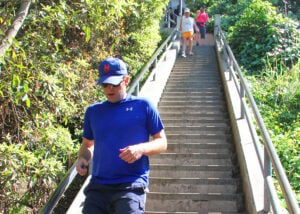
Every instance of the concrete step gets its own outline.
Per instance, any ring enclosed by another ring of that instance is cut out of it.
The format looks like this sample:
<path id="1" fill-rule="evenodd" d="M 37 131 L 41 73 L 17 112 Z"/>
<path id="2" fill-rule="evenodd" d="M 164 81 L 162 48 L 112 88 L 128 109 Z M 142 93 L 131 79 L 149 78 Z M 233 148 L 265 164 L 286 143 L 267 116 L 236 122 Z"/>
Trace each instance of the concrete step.
<path id="1" fill-rule="evenodd" d="M 185 85 L 191 85 L 189 84 L 195 85 L 207 83 L 221 83 L 221 79 L 216 77 L 218 76 L 217 75 L 213 76 L 201 75 L 194 75 L 188 74 L 191 75 L 187 78 L 188 77 L 183 78 L 179 76 L 171 76 L 168 80 L 168 86 L 177 84 L 176 85 L 180 84 Z"/>
<path id="2" fill-rule="evenodd" d="M 221 212 L 223 211 L 219 212 L 202 211 L 196 212 L 176 212 L 178 211 L 171 212 L 167 211 L 169 212 L 161 211 L 146 211 L 145 214 L 246 214 L 243 212 Z"/>
<path id="3" fill-rule="evenodd" d="M 208 114 L 191 114 L 193 115 L 185 114 L 179 114 L 163 113 L 165 114 L 161 114 L 161 116 L 162 120 L 168 122 L 168 121 L 173 123 L 176 124 L 182 124 L 186 125 L 191 123 L 194 124 L 199 121 L 203 120 L 204 121 L 213 120 L 217 122 L 215 123 L 219 123 L 216 121 L 222 121 L 220 120 L 227 121 L 230 119 L 225 115 L 220 115 L 222 114 L 217 115 L 216 113 L 212 115 Z M 194 118 L 198 118 L 198 119 L 193 121 Z M 177 121 L 182 120 L 182 122 L 179 122 Z"/>
<path id="4" fill-rule="evenodd" d="M 180 85 L 176 87 L 176 86 L 165 87 L 163 92 L 167 92 L 167 93 L 171 92 L 178 93 L 186 93 L 188 95 L 189 93 L 202 92 L 220 92 L 224 89 L 222 87 L 218 86 L 210 86 L 212 87 L 204 86 L 194 87 L 180 86 Z"/>
<path id="5" fill-rule="evenodd" d="M 197 129 L 199 130 L 193 129 L 189 129 L 185 127 L 182 127 L 182 130 L 175 130 L 177 131 L 168 130 L 168 128 L 165 129 L 167 135 L 172 134 L 177 134 L 186 135 L 193 134 L 191 135 L 197 134 L 202 135 L 202 138 L 206 138 L 206 136 L 208 136 L 207 140 L 209 137 L 214 136 L 219 138 L 226 137 L 227 134 L 229 134 L 229 131 L 225 130 L 221 130 L 205 129 Z"/>
<path id="6" fill-rule="evenodd" d="M 172 76 L 177 75 L 183 75 L 187 77 L 192 74 L 205 74 L 207 76 L 212 75 L 216 73 L 216 66 L 212 66 L 208 65 L 205 67 L 203 67 L 203 65 L 198 64 L 198 67 L 194 67 L 190 67 L 186 68 L 187 67 L 175 65 L 173 68 L 172 72 Z M 194 64 L 194 66 L 196 65 L 197 66 L 197 64 Z M 184 63 L 183 64 L 184 66 Z"/>
<path id="7" fill-rule="evenodd" d="M 183 87 L 197 87 L 202 88 L 204 86 L 210 86 L 208 85 L 215 87 L 221 84 L 221 81 L 219 80 L 211 79 L 207 79 L 205 80 L 200 81 L 202 82 L 196 81 L 187 80 L 179 81 L 173 81 L 168 83 L 167 87 L 175 87 L 179 85 L 179 84 Z"/>
<path id="8" fill-rule="evenodd" d="M 227 110 L 226 106 L 222 105 L 221 102 L 210 102 L 206 101 L 200 102 L 196 102 L 189 104 L 188 102 L 184 103 L 178 104 L 178 101 L 173 101 L 175 102 L 169 101 L 162 101 L 158 109 L 160 113 L 164 113 L 166 114 L 175 112 L 178 114 L 186 113 L 184 114 L 203 113 L 201 114 L 207 113 L 211 114 L 214 112 L 219 112 L 223 114 L 224 115 L 228 115 L 224 113 L 228 111 Z M 198 118 L 193 118 L 196 119 Z"/>
<path id="9" fill-rule="evenodd" d="M 180 68 L 177 66 L 173 67 L 172 72 L 169 78 L 180 77 L 180 79 L 191 79 L 191 77 L 196 76 L 200 76 L 204 78 L 209 78 L 216 77 L 216 79 L 220 78 L 219 73 L 213 70 L 216 68 L 213 66 L 208 69 L 204 69 L 192 68 L 188 69 Z M 200 78 L 199 80 L 201 80 Z"/>
<path id="10" fill-rule="evenodd" d="M 172 85 L 176 83 L 177 85 L 181 84 L 185 85 L 192 84 L 201 84 L 207 82 L 216 82 L 221 83 L 221 80 L 218 73 L 216 73 L 213 75 L 208 76 L 207 74 L 199 74 L 193 75 L 193 73 L 190 73 L 188 77 L 185 76 L 175 75 L 170 76 L 168 80 L 169 85 Z"/>
<path id="11" fill-rule="evenodd" d="M 215 153 L 231 154 L 233 147 L 231 144 L 227 143 L 209 143 L 205 142 L 201 143 L 186 143 L 188 142 L 182 143 L 168 142 L 168 145 L 167 152 L 174 153 L 192 153 L 196 151 L 198 152 Z"/>
<path id="12" fill-rule="evenodd" d="M 168 118 L 164 117 L 163 122 L 165 123 L 163 124 L 177 125 L 181 124 L 190 125 L 200 124 L 205 125 L 217 125 L 215 124 L 229 125 L 229 120 L 227 120 L 223 118 L 218 120 L 214 118 L 199 119 L 197 118 L 184 119 Z"/>
<path id="13" fill-rule="evenodd" d="M 181 65 L 176 65 L 174 66 L 172 71 L 172 75 L 177 74 L 192 73 L 190 72 L 197 73 L 204 73 L 209 75 L 210 74 L 216 73 L 216 70 L 217 66 L 209 64 L 204 65 L 200 63 L 198 63 L 192 62 L 196 64 L 185 66 L 189 63 L 184 62 L 183 61 Z"/>
<path id="14" fill-rule="evenodd" d="M 232 138 L 225 139 L 213 137 L 202 138 L 196 139 L 198 138 L 193 138 L 194 136 L 179 137 L 178 135 L 172 135 L 172 137 L 169 137 L 168 140 L 168 145 L 175 144 L 181 144 L 183 145 L 178 148 L 180 148 L 186 144 L 189 144 L 186 146 L 190 146 L 195 144 L 195 146 L 192 146 L 192 148 L 196 147 L 196 145 L 203 146 L 201 145 L 207 146 L 208 144 L 210 145 L 214 145 L 214 147 L 218 146 L 219 148 L 223 148 L 222 146 L 228 147 L 229 148 L 233 147 L 233 142 L 230 143 L 230 141 L 228 139 L 230 139 L 233 141 Z"/>
<path id="15" fill-rule="evenodd" d="M 219 96 L 193 96 L 180 96 L 182 97 L 177 96 L 175 97 L 162 97 L 160 100 L 160 102 L 194 102 L 198 103 L 207 102 L 211 101 L 211 102 L 223 104 L 224 106 L 225 100 Z"/>
<path id="16" fill-rule="evenodd" d="M 164 113 L 167 114 L 171 112 L 177 112 L 177 114 L 181 114 L 183 113 L 187 114 L 200 113 L 207 113 L 220 112 L 224 115 L 227 115 L 223 113 L 227 112 L 227 110 L 226 106 L 220 104 L 220 102 L 204 102 L 196 103 L 196 102 L 191 105 L 177 106 L 176 102 L 172 102 L 174 103 L 173 107 L 170 101 L 164 101 L 166 102 L 162 102 L 158 109 L 160 113 Z"/>
<path id="17" fill-rule="evenodd" d="M 166 128 L 167 131 L 172 131 L 172 132 L 176 131 L 181 132 L 182 130 L 191 131 L 195 131 L 195 133 L 198 131 L 223 131 L 227 133 L 230 131 L 231 131 L 231 127 L 226 124 L 217 124 L 219 123 L 211 124 L 204 124 L 200 123 L 192 125 L 189 125 L 183 122 L 184 123 L 182 123 L 178 125 L 173 125 L 169 124 Z"/>
<path id="18" fill-rule="evenodd" d="M 206 84 L 202 83 L 204 84 L 193 85 L 195 86 L 187 85 L 174 85 L 166 86 L 164 89 L 164 91 L 184 92 L 189 92 L 187 91 L 193 92 L 198 91 L 207 91 L 205 90 L 212 91 L 220 91 L 224 89 L 218 84 Z"/>
<path id="19" fill-rule="evenodd" d="M 172 193 L 150 192 L 147 196 L 147 200 L 151 200 L 151 205 L 149 202 L 146 206 L 146 210 L 166 210 L 167 207 L 168 212 L 207 212 L 211 213 L 218 212 L 239 212 L 240 208 L 239 207 L 239 202 L 243 196 L 240 194 L 212 194 L 190 193 L 180 193 L 176 194 Z"/>
<path id="20" fill-rule="evenodd" d="M 222 116 L 226 116 L 228 115 L 224 113 L 227 112 L 227 108 L 219 102 L 209 101 L 204 101 L 196 102 L 198 101 L 192 102 L 187 102 L 173 101 L 175 102 L 169 101 L 162 101 L 159 105 L 158 109 L 160 113 L 169 114 L 167 113 L 172 113 L 183 114 L 181 113 L 192 114 L 199 113 L 203 114 L 207 113 L 208 114 L 212 114 L 215 112 L 219 112 L 217 113 L 224 115 Z M 169 108 L 170 106 L 169 111 L 164 111 L 168 109 Z M 175 106 L 174 109 L 170 107 Z M 180 107 L 178 106 L 181 105 Z"/>
<path id="21" fill-rule="evenodd" d="M 202 193 L 207 194 L 211 193 L 215 194 L 218 193 L 222 194 L 229 193 L 233 194 L 239 191 L 241 187 L 240 179 L 211 179 L 189 178 L 166 178 L 154 177 L 150 177 L 151 188 L 149 192 L 159 192 L 180 193 L 178 192 L 185 193 Z"/>
<path id="22" fill-rule="evenodd" d="M 159 177 L 183 178 L 193 178 L 191 177 L 210 179 L 232 178 L 233 178 L 236 172 L 235 171 L 236 169 L 231 165 L 186 165 L 178 164 L 180 165 L 168 164 L 153 164 L 152 163 L 151 168 L 150 176 Z"/>
<path id="23" fill-rule="evenodd" d="M 176 106 L 172 107 L 172 105 L 166 104 L 161 106 L 160 105 L 158 110 L 161 114 L 168 115 L 172 114 L 183 115 L 183 114 L 187 117 L 194 114 L 198 114 L 199 118 L 198 117 L 190 118 L 181 118 L 182 120 L 187 122 L 192 121 L 199 121 L 208 122 L 212 120 L 214 118 L 208 119 L 204 119 L 200 117 L 206 115 L 214 117 L 217 114 L 222 116 L 222 118 L 228 118 L 228 115 L 226 114 L 227 110 L 226 106 L 219 105 L 215 103 L 215 105 L 212 105 L 208 103 L 204 103 L 202 104 L 187 106 Z M 169 118 L 170 121 L 173 118 Z"/>
<path id="24" fill-rule="evenodd" d="M 158 164 L 162 163 L 166 164 L 170 164 L 181 165 L 179 164 L 188 165 L 230 165 L 231 163 L 231 154 L 221 153 L 203 153 L 198 152 L 200 153 L 164 153 L 159 155 L 161 156 L 154 156 L 150 158 L 150 164 Z"/>
<path id="25" fill-rule="evenodd" d="M 210 78 L 214 77 L 217 79 L 221 78 L 220 77 L 218 72 L 214 71 L 214 67 L 210 67 L 210 69 L 203 69 L 201 70 L 196 68 L 195 70 L 194 68 L 188 69 L 180 69 L 179 71 L 178 67 L 173 67 L 172 71 L 172 75 L 170 75 L 169 79 L 175 78 L 177 77 L 180 79 L 191 79 L 191 77 L 198 76 L 205 78 Z M 199 80 L 201 80 L 200 78 Z"/>
<path id="26" fill-rule="evenodd" d="M 196 91 L 185 93 L 187 92 L 183 92 L 177 91 L 179 92 L 171 91 L 165 91 L 163 95 L 163 97 L 167 97 L 165 98 L 172 97 L 178 97 L 195 96 L 219 96 L 223 98 L 225 97 L 221 91 L 211 90 L 213 91 Z"/>
<path id="27" fill-rule="evenodd" d="M 187 111 L 189 110 L 182 112 L 171 109 L 168 111 L 164 111 L 160 112 L 162 116 L 162 118 L 166 117 L 169 118 L 173 115 L 173 118 L 188 119 L 192 117 L 196 118 L 209 117 L 216 119 L 217 118 L 228 118 L 228 116 L 224 114 L 224 110 L 217 109 L 203 110 L 200 109 L 196 111 Z"/>
<path id="28" fill-rule="evenodd" d="M 225 106 L 226 105 L 225 100 L 220 99 L 218 100 L 213 99 L 205 100 L 196 100 L 198 99 L 192 100 L 189 99 L 185 100 L 177 100 L 161 99 L 161 101 L 159 103 L 158 107 L 163 106 L 167 106 L 165 105 L 172 106 L 183 106 L 181 107 L 187 106 L 185 107 L 192 106 L 199 106 L 209 105 L 213 106 L 218 105 L 216 106 L 221 105 Z"/>
<path id="29" fill-rule="evenodd" d="M 223 90 L 222 86 L 219 84 L 214 84 L 206 85 L 203 83 L 204 84 L 200 84 L 193 86 L 185 85 L 181 84 L 173 85 L 166 85 L 165 89 L 164 87 L 164 92 L 167 91 L 172 90 L 170 91 L 178 92 L 187 91 L 185 92 L 191 91 L 189 92 L 204 91 L 214 91 Z"/>
<path id="30" fill-rule="evenodd" d="M 188 124 L 192 123 L 193 124 L 198 123 L 198 121 L 216 121 L 216 123 L 223 120 L 224 121 L 229 121 L 229 119 L 227 116 L 223 115 L 215 115 L 214 113 L 214 116 L 206 114 L 192 114 L 194 115 L 183 114 L 179 115 L 181 114 L 173 115 L 168 113 L 163 115 L 162 116 L 162 120 L 167 122 L 171 122 L 174 124 Z M 194 120 L 196 115 L 196 117 L 199 117 L 195 120 Z M 181 120 L 182 120 L 182 122 L 178 122 Z"/>
<path id="31" fill-rule="evenodd" d="M 168 140 L 170 140 L 173 142 L 180 142 L 184 141 L 188 143 L 195 142 L 201 143 L 202 142 L 207 142 L 214 143 L 218 142 L 222 143 L 233 142 L 232 136 L 229 134 L 218 135 L 212 134 L 208 134 L 204 135 L 200 133 L 194 134 L 185 135 L 176 133 L 172 133 L 168 134 Z"/>
<path id="32" fill-rule="evenodd" d="M 217 129 L 226 128 L 230 128 L 230 126 L 228 123 L 220 122 L 215 122 L 213 121 L 209 122 L 193 121 L 189 121 L 171 120 L 163 120 L 164 123 L 166 127 L 172 128 L 173 127 L 183 126 L 184 127 L 208 127 L 206 128 L 212 127 Z"/>
<path id="33" fill-rule="evenodd" d="M 198 114 L 198 116 L 205 115 L 209 115 L 213 116 L 217 114 L 222 115 L 222 119 L 223 118 L 227 117 L 227 113 L 226 115 L 227 110 L 226 106 L 219 104 L 221 103 L 215 102 L 206 102 L 192 103 L 190 106 L 188 103 L 184 104 L 181 104 L 184 106 L 176 106 L 179 105 L 175 102 L 173 102 L 174 104 L 172 108 L 172 102 L 167 101 L 169 102 L 162 102 L 159 106 L 158 111 L 162 114 L 168 115 L 170 114 L 185 115 L 188 117 L 189 115 Z M 197 116 L 194 120 L 198 119 L 199 120 Z"/>

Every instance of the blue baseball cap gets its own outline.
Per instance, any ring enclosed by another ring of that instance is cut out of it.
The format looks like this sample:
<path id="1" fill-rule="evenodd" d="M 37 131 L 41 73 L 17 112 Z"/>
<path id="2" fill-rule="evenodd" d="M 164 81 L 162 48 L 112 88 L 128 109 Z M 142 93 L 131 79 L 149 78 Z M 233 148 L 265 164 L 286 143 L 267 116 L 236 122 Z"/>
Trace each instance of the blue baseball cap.
<path id="1" fill-rule="evenodd" d="M 117 85 L 123 80 L 123 76 L 126 75 L 128 75 L 126 65 L 121 59 L 117 58 L 106 58 L 100 63 L 98 68 L 99 72 L 99 79 L 97 83 L 98 85 L 103 83 L 114 84 L 112 85 Z"/>

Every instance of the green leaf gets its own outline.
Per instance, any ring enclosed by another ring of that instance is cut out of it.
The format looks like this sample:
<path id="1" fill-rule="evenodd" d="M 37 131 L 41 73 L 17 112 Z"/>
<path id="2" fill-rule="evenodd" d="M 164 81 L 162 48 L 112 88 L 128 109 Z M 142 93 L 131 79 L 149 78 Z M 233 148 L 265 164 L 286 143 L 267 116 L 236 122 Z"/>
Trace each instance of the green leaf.
<path id="1" fill-rule="evenodd" d="M 25 81 L 23 87 L 24 85 L 24 92 L 27 93 L 29 92 L 29 87 L 27 83 Z"/>
<path id="2" fill-rule="evenodd" d="M 26 106 L 29 108 L 31 104 L 29 97 L 27 100 L 26 98 Z"/>
<path id="3" fill-rule="evenodd" d="M 91 31 L 90 27 L 86 26 L 84 26 L 83 29 L 85 32 L 85 40 L 87 43 L 90 39 Z"/>

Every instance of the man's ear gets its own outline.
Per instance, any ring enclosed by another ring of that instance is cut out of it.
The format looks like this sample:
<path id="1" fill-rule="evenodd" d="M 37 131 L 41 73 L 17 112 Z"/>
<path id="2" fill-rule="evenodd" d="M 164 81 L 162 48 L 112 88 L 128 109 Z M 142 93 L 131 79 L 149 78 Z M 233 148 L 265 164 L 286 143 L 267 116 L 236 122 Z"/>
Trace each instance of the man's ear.
<path id="1" fill-rule="evenodd" d="M 125 82 L 126 87 L 129 83 L 130 77 L 128 76 L 130 75 L 126 76 L 124 82 L 125 80 Z"/>

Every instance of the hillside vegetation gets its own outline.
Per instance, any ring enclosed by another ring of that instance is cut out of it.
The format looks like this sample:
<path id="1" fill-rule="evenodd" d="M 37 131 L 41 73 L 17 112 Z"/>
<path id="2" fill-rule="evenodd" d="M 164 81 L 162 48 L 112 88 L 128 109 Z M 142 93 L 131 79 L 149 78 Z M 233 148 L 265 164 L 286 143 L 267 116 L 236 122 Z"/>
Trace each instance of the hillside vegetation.
<path id="1" fill-rule="evenodd" d="M 103 99 L 103 94 L 95 84 L 98 77 L 97 66 L 100 61 L 109 56 L 120 56 L 127 64 L 132 77 L 136 75 L 161 42 L 162 36 L 159 32 L 159 25 L 168 3 L 166 0 L 129 0 L 125 1 L 109 0 L 105 1 L 89 0 L 33 0 L 5 0 L 0 2 L 0 112 L 0 213 L 37 213 L 75 160 L 81 140 L 83 115 L 86 107 L 90 104 Z M 269 1 L 256 0 L 250 1 L 208 0 L 204 1 L 189 0 L 185 1 L 194 13 L 204 3 L 211 18 L 208 29 L 213 30 L 213 14 L 222 14 L 222 28 L 225 32 L 236 57 L 248 80 L 284 167 L 294 190 L 300 199 L 300 159 L 299 148 L 300 136 L 299 111 L 300 107 L 299 54 L 299 3 L 295 1 Z"/>
<path id="2" fill-rule="evenodd" d="M 51 1 L 46 0 L 26 1 L 1 1 L 0 38 L 2 45 L 9 42 L 6 32 L 13 26 L 16 16 L 24 7 L 25 2 L 29 7 L 27 16 L 12 44 L 0 58 L 1 69 L 0 74 L 0 100 L 1 106 L 0 174 L 0 209 L 7 213 L 38 212 L 76 158 L 81 137 L 83 115 L 86 107 L 93 102 L 103 99 L 103 94 L 95 84 L 98 77 L 97 67 L 100 61 L 106 57 L 118 55 L 126 62 L 133 77 L 154 52 L 161 40 L 161 36 L 159 32 L 159 23 L 168 2 L 164 0 L 138 1 L 133 0 L 125 1 L 112 0 L 108 1 L 65 1 L 61 0 Z"/>

